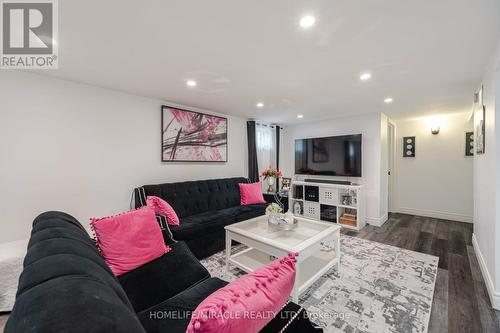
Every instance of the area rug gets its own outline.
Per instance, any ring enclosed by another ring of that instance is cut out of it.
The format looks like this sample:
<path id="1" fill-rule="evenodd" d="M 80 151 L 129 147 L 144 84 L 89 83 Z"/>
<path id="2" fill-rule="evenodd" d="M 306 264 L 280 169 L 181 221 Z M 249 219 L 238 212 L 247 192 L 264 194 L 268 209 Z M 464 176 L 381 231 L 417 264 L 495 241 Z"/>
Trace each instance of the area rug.
<path id="1" fill-rule="evenodd" d="M 341 259 L 340 272 L 333 268 L 312 285 L 300 298 L 299 302 L 308 312 L 312 321 L 323 328 L 325 332 L 360 332 L 406 332 L 425 333 L 428 329 L 439 257 L 428 255 L 358 238 L 341 235 Z M 245 273 L 231 265 L 231 272 L 226 272 L 224 250 L 202 261 L 203 264 L 213 276 L 230 282 Z M 233 250 L 241 250 L 244 246 L 240 245 Z"/>
<path id="2" fill-rule="evenodd" d="M 0 313 L 11 311 L 15 301 L 15 296 L 17 291 L 18 281 L 20 275 L 23 269 L 23 261 L 26 254 L 26 250 L 28 242 L 28 239 L 21 240 L 0 244 Z"/>

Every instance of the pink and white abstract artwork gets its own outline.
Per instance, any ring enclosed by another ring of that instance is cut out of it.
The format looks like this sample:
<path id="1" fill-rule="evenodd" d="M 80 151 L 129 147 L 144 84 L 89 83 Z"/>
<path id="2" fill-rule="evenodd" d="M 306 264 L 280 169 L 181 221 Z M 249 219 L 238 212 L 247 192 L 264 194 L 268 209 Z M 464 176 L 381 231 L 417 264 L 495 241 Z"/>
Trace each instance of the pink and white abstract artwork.
<path id="1" fill-rule="evenodd" d="M 227 162 L 227 118 L 200 113 L 167 106 L 162 106 L 162 161 L 182 161 Z"/>

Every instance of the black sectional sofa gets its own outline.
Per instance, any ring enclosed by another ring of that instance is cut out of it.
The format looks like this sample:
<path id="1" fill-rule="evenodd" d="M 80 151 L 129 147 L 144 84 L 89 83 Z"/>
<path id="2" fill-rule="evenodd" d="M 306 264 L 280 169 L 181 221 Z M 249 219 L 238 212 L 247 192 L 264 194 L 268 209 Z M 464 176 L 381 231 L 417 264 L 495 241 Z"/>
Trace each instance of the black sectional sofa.
<path id="1" fill-rule="evenodd" d="M 190 319 L 189 315 L 204 298 L 228 283 L 217 278 L 212 278 L 183 242 L 174 242 L 171 252 L 117 278 L 113 274 L 96 248 L 94 243 L 80 223 L 70 215 L 59 212 L 48 212 L 40 215 L 34 221 L 23 271 L 20 277 L 15 305 L 6 325 L 5 333 L 31 332 L 36 333 L 144 333 L 185 332 Z M 318 332 L 308 319 L 305 311 L 296 304 L 290 302 L 283 309 L 261 332 Z"/>
<path id="2" fill-rule="evenodd" d="M 136 208 L 146 205 L 146 196 L 157 196 L 168 202 L 174 209 L 180 219 L 180 226 L 168 226 L 175 240 L 185 241 L 197 258 L 202 259 L 224 249 L 225 243 L 225 237 L 224 226 L 265 214 L 266 204 L 240 206 L 240 198 L 239 183 L 248 183 L 248 178 L 232 178 L 192 181 L 151 185 L 147 185 L 134 189 L 134 200 Z M 165 228 L 166 224 L 161 226 Z"/>

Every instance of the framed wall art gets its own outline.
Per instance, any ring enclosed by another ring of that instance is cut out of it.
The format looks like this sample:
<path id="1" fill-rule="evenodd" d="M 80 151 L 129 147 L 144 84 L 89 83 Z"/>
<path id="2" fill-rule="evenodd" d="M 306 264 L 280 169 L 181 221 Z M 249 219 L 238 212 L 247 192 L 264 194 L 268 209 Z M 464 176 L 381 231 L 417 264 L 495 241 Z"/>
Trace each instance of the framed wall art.
<path id="1" fill-rule="evenodd" d="M 474 118 L 475 130 L 474 128 L 475 135 L 475 139 L 474 141 L 476 154 L 485 154 L 485 132 L 486 110 L 483 101 L 483 89 L 482 85 L 480 89 L 475 95 L 475 101 Z"/>
<path id="2" fill-rule="evenodd" d="M 415 136 L 411 136 L 413 137 L 403 137 L 403 157 L 415 157 Z"/>
<path id="3" fill-rule="evenodd" d="M 162 142 L 161 146 L 163 162 L 227 162 L 228 126 L 227 118 L 168 106 L 162 106 L 162 115 L 161 119 L 162 127 Z"/>
<path id="4" fill-rule="evenodd" d="M 466 132 L 465 135 L 465 156 L 474 156 L 474 132 Z"/>

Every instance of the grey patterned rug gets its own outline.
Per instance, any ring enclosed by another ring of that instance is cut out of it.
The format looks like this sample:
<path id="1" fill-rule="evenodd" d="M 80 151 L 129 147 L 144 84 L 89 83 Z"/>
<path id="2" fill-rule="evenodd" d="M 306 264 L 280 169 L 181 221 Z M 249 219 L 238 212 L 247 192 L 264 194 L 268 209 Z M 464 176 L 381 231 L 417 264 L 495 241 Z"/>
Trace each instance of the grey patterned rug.
<path id="1" fill-rule="evenodd" d="M 324 328 L 325 333 L 334 332 L 411 332 L 426 333 L 428 328 L 438 264 L 438 257 L 428 255 L 358 238 L 341 235 L 341 259 L 340 274 L 333 268 L 312 285 L 306 292 L 301 295 L 299 303 L 308 311 L 312 321 Z M 245 273 L 231 265 L 231 272 L 226 272 L 224 252 L 220 252 L 201 261 L 212 275 L 230 282 Z M 235 251 L 243 248 L 240 244 Z"/>

